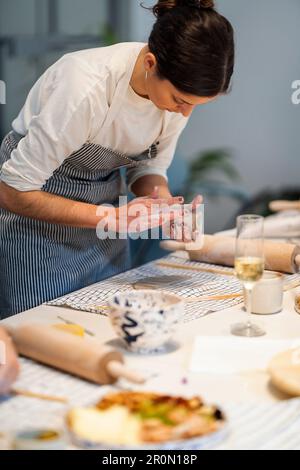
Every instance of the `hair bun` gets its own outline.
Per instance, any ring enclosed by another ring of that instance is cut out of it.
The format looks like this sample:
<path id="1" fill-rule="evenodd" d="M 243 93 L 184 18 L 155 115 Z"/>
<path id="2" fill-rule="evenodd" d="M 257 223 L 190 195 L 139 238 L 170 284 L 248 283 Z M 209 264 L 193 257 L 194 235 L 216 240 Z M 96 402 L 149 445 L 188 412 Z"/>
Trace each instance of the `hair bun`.
<path id="1" fill-rule="evenodd" d="M 159 0 L 157 3 L 152 9 L 153 12 L 156 17 L 159 18 L 161 17 L 170 10 L 176 7 L 177 3 L 177 1 L 175 0 Z"/>
<path id="2" fill-rule="evenodd" d="M 209 9 L 213 9 L 215 7 L 215 3 L 214 0 L 200 0 L 199 3 L 201 8 Z"/>
<path id="3" fill-rule="evenodd" d="M 163 15 L 176 7 L 191 7 L 207 9 L 213 9 L 215 5 L 214 0 L 158 0 L 157 4 L 154 7 L 150 8 L 153 12 L 156 17 L 159 18 L 163 16 Z"/>

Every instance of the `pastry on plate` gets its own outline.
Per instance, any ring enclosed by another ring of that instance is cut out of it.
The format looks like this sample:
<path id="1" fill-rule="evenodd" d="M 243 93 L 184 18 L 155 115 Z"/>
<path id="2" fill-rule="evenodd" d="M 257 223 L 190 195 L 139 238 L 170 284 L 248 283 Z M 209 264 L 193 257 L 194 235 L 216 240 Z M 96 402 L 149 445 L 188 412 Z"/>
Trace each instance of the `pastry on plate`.
<path id="1" fill-rule="evenodd" d="M 225 424 L 225 418 L 221 410 L 214 406 L 205 405 L 199 397 L 188 398 L 152 393 L 126 391 L 107 394 L 95 406 L 88 408 L 74 408 L 68 414 L 67 418 L 68 426 L 74 436 L 86 442 L 95 443 L 102 443 L 125 446 L 141 446 L 147 444 L 162 444 L 170 442 L 188 440 L 211 435 L 223 429 Z"/>

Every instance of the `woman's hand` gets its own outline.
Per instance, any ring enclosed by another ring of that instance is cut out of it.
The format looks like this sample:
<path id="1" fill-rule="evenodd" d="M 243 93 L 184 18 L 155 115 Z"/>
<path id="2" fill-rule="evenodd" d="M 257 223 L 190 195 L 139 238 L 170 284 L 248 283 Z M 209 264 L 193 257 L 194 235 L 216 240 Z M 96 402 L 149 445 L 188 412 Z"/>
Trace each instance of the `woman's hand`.
<path id="1" fill-rule="evenodd" d="M 138 197 L 128 203 L 116 208 L 102 205 L 98 207 L 97 216 L 100 216 L 100 220 L 97 226 L 97 234 L 99 239 L 107 238 L 107 233 L 114 236 L 116 233 L 123 234 L 135 234 L 144 232 L 151 229 L 155 229 L 163 225 L 168 217 L 172 221 L 181 213 L 181 206 L 184 201 L 183 197 L 172 197 L 162 198 L 158 196 L 158 188 L 155 188 L 150 196 Z M 174 210 L 170 211 L 171 205 Z"/>
<path id="2" fill-rule="evenodd" d="M 15 350 L 11 338 L 7 334 L 4 329 L 0 328 L 0 342 L 2 342 L 4 346 L 4 350 L 5 354 L 4 356 L 5 364 L 0 364 L 0 395 L 9 393 L 11 385 L 16 379 L 18 375 L 19 371 L 19 365 L 17 355 Z"/>
<path id="3" fill-rule="evenodd" d="M 157 228 L 165 223 L 167 217 L 169 217 L 171 222 L 180 214 L 182 205 L 184 201 L 183 197 L 176 197 L 162 198 L 158 197 L 156 188 L 150 197 L 142 197 L 136 198 L 126 205 L 119 208 L 118 211 L 118 226 L 117 231 L 124 233 L 124 224 L 126 224 L 128 234 L 129 233 L 139 233 L 151 229 Z M 169 210 L 174 206 L 174 212 Z"/>
<path id="4" fill-rule="evenodd" d="M 200 194 L 194 198 L 189 208 L 182 207 L 182 214 L 177 220 L 175 219 L 171 224 L 170 237 L 168 238 L 178 241 L 188 243 L 197 240 L 200 235 L 198 232 L 197 220 L 198 216 L 198 206 L 203 203 L 203 198 Z"/>

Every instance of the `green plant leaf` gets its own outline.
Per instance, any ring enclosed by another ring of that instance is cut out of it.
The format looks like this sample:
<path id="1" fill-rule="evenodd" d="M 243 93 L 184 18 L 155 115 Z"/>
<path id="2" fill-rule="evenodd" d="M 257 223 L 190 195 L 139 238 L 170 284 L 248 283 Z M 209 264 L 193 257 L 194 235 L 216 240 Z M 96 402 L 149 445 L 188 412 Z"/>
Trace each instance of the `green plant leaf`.
<path id="1" fill-rule="evenodd" d="M 189 169 L 188 180 L 192 181 L 201 179 L 209 173 L 217 172 L 228 178 L 230 180 L 236 180 L 240 179 L 240 176 L 233 163 L 232 164 L 233 156 L 226 150 L 221 149 L 219 150 L 215 150 L 204 152 L 199 153 L 194 160 L 190 163 Z"/>

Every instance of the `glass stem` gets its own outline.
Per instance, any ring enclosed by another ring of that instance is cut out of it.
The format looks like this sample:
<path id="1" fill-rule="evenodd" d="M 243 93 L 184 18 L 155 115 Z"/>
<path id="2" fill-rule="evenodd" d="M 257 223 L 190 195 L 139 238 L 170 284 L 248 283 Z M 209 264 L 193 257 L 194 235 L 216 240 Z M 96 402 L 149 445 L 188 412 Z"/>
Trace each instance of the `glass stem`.
<path id="1" fill-rule="evenodd" d="M 247 327 L 250 328 L 252 324 L 252 287 L 246 287 L 245 285 L 246 295 L 246 299 L 247 317 Z"/>

